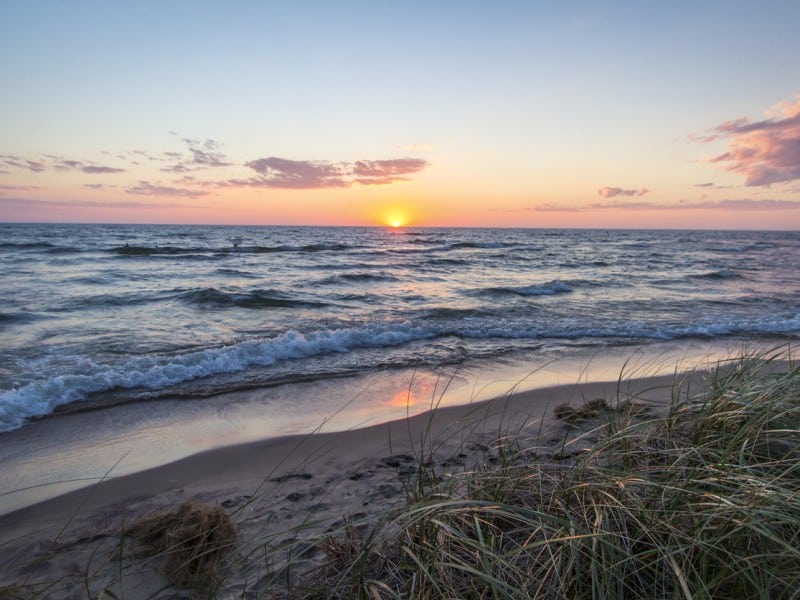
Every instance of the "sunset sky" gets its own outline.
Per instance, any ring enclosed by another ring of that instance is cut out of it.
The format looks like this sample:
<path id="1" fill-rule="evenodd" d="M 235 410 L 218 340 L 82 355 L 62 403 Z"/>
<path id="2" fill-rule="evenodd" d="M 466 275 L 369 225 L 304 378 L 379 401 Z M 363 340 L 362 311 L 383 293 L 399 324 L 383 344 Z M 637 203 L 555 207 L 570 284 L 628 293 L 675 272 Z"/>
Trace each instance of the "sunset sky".
<path id="1" fill-rule="evenodd" d="M 353 225 L 400 224 L 429 226 L 800 228 L 800 1 L 618 2 L 367 2 L 250 2 L 0 0 L 0 221 Z"/>

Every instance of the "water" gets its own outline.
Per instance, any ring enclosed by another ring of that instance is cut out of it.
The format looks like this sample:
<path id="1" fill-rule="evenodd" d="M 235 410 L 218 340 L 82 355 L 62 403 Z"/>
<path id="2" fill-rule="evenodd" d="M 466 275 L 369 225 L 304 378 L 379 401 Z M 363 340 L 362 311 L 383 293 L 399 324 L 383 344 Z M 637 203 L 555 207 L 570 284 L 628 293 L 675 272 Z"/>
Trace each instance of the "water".
<path id="1" fill-rule="evenodd" d="M 647 344 L 678 339 L 735 340 L 796 339 L 800 333 L 800 234 L 791 232 L 738 232 L 428 229 L 0 224 L 0 431 L 13 430 L 62 406 L 90 399 L 193 397 L 244 388 L 395 368 L 469 364 L 482 359 L 525 354 L 556 355 L 578 349 Z"/>

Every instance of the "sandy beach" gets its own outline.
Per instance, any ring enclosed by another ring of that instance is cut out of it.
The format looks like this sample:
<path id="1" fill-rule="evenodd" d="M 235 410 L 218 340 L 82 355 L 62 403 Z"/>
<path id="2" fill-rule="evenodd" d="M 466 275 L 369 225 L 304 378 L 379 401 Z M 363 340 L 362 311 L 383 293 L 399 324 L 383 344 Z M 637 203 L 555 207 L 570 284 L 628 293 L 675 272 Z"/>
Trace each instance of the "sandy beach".
<path id="1" fill-rule="evenodd" d="M 8 586 L 6 594 L 49 598 L 98 597 L 104 589 L 124 598 L 175 598 L 176 590 L 162 574 L 159 560 L 142 559 L 131 540 L 121 534 L 127 526 L 146 515 L 174 510 L 187 500 L 224 507 L 237 530 L 236 545 L 224 566 L 224 584 L 219 597 L 239 597 L 264 588 L 298 548 L 303 548 L 302 556 L 292 558 L 292 577 L 302 577 L 319 563 L 322 553 L 315 545 L 297 545 L 300 540 L 320 540 L 325 532 L 342 528 L 348 522 L 367 530 L 371 521 L 407 501 L 419 464 L 434 464 L 441 475 L 472 469 L 478 462 L 492 460 L 493 444 L 498 438 L 514 434 L 527 445 L 539 447 L 541 453 L 562 456 L 579 451 L 589 439 L 554 417 L 552 408 L 566 402 L 575 407 L 598 397 L 613 402 L 631 400 L 645 403 L 655 411 L 668 405 L 675 389 L 676 377 L 669 375 L 624 381 L 594 382 L 535 389 L 469 405 L 442 407 L 405 419 L 348 431 L 275 438 L 206 451 L 159 467 L 117 477 L 0 516 L 0 588 Z"/>

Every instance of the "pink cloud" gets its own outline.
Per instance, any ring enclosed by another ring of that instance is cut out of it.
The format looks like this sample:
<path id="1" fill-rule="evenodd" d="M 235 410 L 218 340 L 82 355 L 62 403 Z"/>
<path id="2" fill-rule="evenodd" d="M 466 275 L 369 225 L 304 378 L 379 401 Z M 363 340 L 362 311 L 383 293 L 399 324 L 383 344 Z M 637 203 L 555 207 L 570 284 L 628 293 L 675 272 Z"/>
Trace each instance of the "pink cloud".
<path id="1" fill-rule="evenodd" d="M 641 197 L 648 193 L 651 191 L 645 188 L 635 189 L 625 189 L 617 187 L 610 187 L 606 186 L 598 189 L 598 195 L 605 198 L 611 198 L 619 196 L 628 196 Z"/>
<path id="2" fill-rule="evenodd" d="M 423 159 L 407 158 L 380 160 L 361 160 L 354 163 L 333 163 L 326 161 L 300 161 L 274 157 L 269 157 L 246 162 L 246 166 L 256 171 L 261 176 L 243 180 L 237 179 L 228 181 L 226 185 L 294 189 L 314 189 L 348 187 L 354 183 L 365 185 L 385 185 L 409 179 L 405 176 L 421 171 L 430 164 Z"/>
<path id="3" fill-rule="evenodd" d="M 800 94 L 793 102 L 784 102 L 773 109 L 771 117 L 760 121 L 752 122 L 744 117 L 724 122 L 713 129 L 713 135 L 698 139 L 704 142 L 722 138 L 729 139 L 727 152 L 711 158 L 709 162 L 719 165 L 722 169 L 744 175 L 746 186 L 768 186 L 772 184 L 800 179 Z"/>
<path id="4" fill-rule="evenodd" d="M 346 187 L 351 184 L 343 178 L 348 172 L 341 167 L 326 161 L 299 161 L 273 157 L 255 159 L 244 164 L 258 173 L 263 177 L 247 180 L 253 187 L 264 187 L 298 189 L 314 189 L 323 188 Z"/>
<path id="5" fill-rule="evenodd" d="M 749 211 L 753 210 L 768 211 L 800 210 L 800 200 L 756 199 L 744 198 L 740 199 L 725 199 L 717 201 L 683 201 L 677 204 L 662 204 L 653 202 L 597 203 L 588 206 L 592 209 L 615 209 L 638 210 L 683 210 L 716 209 L 730 211 Z"/>
<path id="6" fill-rule="evenodd" d="M 800 200 L 758 199 L 742 198 L 740 199 L 725 199 L 717 201 L 683 201 L 679 203 L 665 204 L 654 202 L 641 201 L 635 202 L 615 202 L 595 203 L 579 206 L 561 205 L 553 203 L 544 203 L 529 207 L 509 209 L 492 209 L 501 212 L 559 212 L 572 213 L 585 212 L 591 210 L 621 210 L 644 211 L 670 211 L 711 209 L 711 210 L 734 211 L 791 211 L 800 210 Z"/>
<path id="7" fill-rule="evenodd" d="M 401 158 L 399 159 L 365 161 L 356 161 L 353 168 L 353 172 L 356 176 L 369 177 L 384 177 L 411 174 L 423 170 L 428 164 L 424 159 L 408 158 Z"/>

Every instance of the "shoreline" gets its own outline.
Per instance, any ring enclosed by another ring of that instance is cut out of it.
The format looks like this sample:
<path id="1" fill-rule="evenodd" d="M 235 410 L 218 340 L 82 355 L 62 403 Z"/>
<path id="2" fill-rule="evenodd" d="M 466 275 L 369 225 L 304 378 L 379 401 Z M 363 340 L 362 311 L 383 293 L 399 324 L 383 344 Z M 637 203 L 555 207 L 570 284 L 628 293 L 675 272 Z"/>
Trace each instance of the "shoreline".
<path id="1" fill-rule="evenodd" d="M 6 520 L 27 511 L 39 512 L 38 508 L 84 496 L 91 498 L 89 506 L 110 500 L 119 493 L 108 488 L 128 489 L 130 482 L 164 481 L 164 489 L 178 485 L 191 487 L 238 480 L 244 473 L 247 480 L 254 479 L 252 471 L 236 458 L 255 455 L 263 461 L 266 479 L 277 471 L 279 476 L 285 475 L 327 446 L 344 449 L 344 457 L 360 455 L 353 446 L 355 437 L 377 447 L 385 440 L 388 446 L 407 451 L 418 442 L 423 424 L 432 424 L 429 434 L 435 437 L 475 425 L 477 420 L 483 429 L 491 429 L 499 425 L 501 419 L 507 417 L 517 421 L 540 420 L 548 425 L 554 425 L 554 421 L 546 415 L 558 403 L 575 405 L 592 398 L 613 396 L 617 393 L 619 381 L 607 380 L 539 387 L 469 404 L 436 407 L 410 416 L 360 428 L 340 431 L 287 435 L 208 449 L 168 463 L 123 475 L 110 475 L 98 482 L 0 515 L 0 526 Z M 623 395 L 641 397 L 644 393 L 656 394 L 657 398 L 646 398 L 656 408 L 669 399 L 663 396 L 676 380 L 675 375 L 658 375 L 624 381 Z M 229 466 L 224 476 L 216 477 L 209 469 L 201 468 L 203 464 Z M 678 373 L 677 378 L 703 376 L 701 370 Z M 190 478 L 181 473 L 191 473 Z M 157 484 L 152 490 L 160 490 Z"/>
<path id="2" fill-rule="evenodd" d="M 517 357 L 513 360 L 497 360 L 451 370 L 382 370 L 355 377 L 343 377 L 230 392 L 211 397 L 133 401 L 50 415 L 0 437 L 0 515 L 92 484 L 109 475 L 126 475 L 170 463 L 211 449 L 316 432 L 344 432 L 402 419 L 424 412 L 432 407 L 469 406 L 517 391 L 523 392 L 556 386 L 574 387 L 588 381 L 614 381 L 707 368 L 720 360 L 744 354 L 744 343 L 738 349 L 726 343 L 688 341 L 636 347 L 610 347 L 601 355 L 595 348 L 551 360 Z"/>
<path id="3" fill-rule="evenodd" d="M 552 408 L 565 402 L 575 407 L 595 398 L 606 398 L 609 402 L 633 399 L 647 403 L 655 412 L 668 407 L 677 386 L 701 381 L 705 374 L 696 371 L 680 375 L 662 375 L 622 381 L 590 382 L 533 389 L 470 405 L 444 406 L 403 419 L 352 430 L 274 438 L 208 450 L 161 466 L 109 479 L 0 516 L 0 586 L 15 581 L 17 563 L 42 555 L 51 556 L 36 566 L 34 579 L 68 581 L 69 565 L 92 562 L 96 555 L 118 552 L 122 527 L 148 514 L 173 510 L 187 500 L 225 507 L 237 524 L 240 548 L 296 537 L 301 529 L 305 535 L 322 535 L 327 528 L 349 521 L 363 523 L 405 502 L 413 472 L 421 457 L 454 472 L 465 469 L 478 457 L 491 452 L 493 441 L 510 433 L 525 437 L 544 452 L 578 452 L 586 439 L 569 440 L 572 429 L 554 417 Z M 156 568 L 139 575 L 131 598 L 145 597 L 165 581 Z M 98 580 L 106 586 L 116 575 L 109 571 Z"/>

